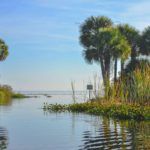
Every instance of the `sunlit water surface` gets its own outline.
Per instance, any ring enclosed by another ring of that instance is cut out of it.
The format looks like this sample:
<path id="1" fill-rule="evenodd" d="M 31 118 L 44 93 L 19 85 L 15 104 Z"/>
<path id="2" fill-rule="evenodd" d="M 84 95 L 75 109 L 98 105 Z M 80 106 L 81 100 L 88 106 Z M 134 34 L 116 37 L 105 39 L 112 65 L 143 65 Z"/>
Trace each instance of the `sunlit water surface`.
<path id="1" fill-rule="evenodd" d="M 20 100 L 15 100 L 9 105 L 4 106 L 0 106 L 0 150 L 52 150 L 101 150 L 105 149 L 114 150 L 139 150 L 150 150 L 150 122 L 119 121 L 102 117 L 83 114 L 66 113 L 56 113 L 44 112 L 41 108 L 44 102 L 53 103 L 61 103 L 65 104 L 72 103 L 72 99 L 69 92 L 45 92 L 49 95 L 53 96 L 50 98 L 44 95 L 43 96 L 44 92 L 40 93 L 35 92 L 31 93 L 26 92 L 26 94 L 31 94 L 38 95 L 38 98 L 31 98 Z M 83 96 L 79 94 L 77 97 L 78 102 L 84 101 Z"/>

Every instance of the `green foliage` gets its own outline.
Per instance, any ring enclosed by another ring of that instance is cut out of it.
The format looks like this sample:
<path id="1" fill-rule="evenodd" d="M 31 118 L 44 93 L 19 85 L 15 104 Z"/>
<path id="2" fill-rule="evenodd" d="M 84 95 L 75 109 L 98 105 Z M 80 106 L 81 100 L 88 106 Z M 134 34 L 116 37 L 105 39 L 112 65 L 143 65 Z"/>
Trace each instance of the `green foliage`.
<path id="1" fill-rule="evenodd" d="M 48 110 L 56 112 L 69 111 L 74 112 L 78 112 L 76 113 L 82 112 L 95 115 L 105 115 L 105 116 L 117 118 L 122 119 L 127 119 L 144 120 L 150 120 L 150 107 L 146 106 L 145 107 L 138 105 L 133 105 L 110 103 L 91 102 L 86 102 L 88 103 L 79 103 L 67 105 L 53 104 L 47 105 L 49 104 L 45 104 L 44 107 L 45 110 Z"/>
<path id="2" fill-rule="evenodd" d="M 144 70 L 148 67 L 150 68 L 150 61 L 145 59 L 137 59 L 133 62 L 134 61 L 131 61 L 127 64 L 125 68 L 124 73 L 126 75 L 136 70 L 137 69 L 139 69 L 143 71 Z"/>
<path id="3" fill-rule="evenodd" d="M 16 99 L 28 98 L 28 96 L 22 95 L 24 94 L 16 93 L 13 92 L 11 87 L 7 85 L 3 85 L 3 87 L 1 84 L 0 89 L 0 105 L 10 105 L 12 101 L 13 98 Z"/>
<path id="4" fill-rule="evenodd" d="M 107 52 L 108 49 L 101 48 L 100 37 L 100 29 L 104 28 L 111 27 L 113 23 L 112 23 L 111 19 L 108 18 L 103 16 L 93 17 L 93 16 L 84 21 L 86 22 L 84 22 L 81 26 L 80 31 L 80 42 L 81 44 L 84 48 L 83 54 L 86 61 L 91 64 L 94 62 L 95 62 L 101 65 L 102 75 L 104 83 L 105 86 L 106 82 L 106 78 L 109 79 L 110 73 L 110 54 L 108 53 Z M 106 56 L 106 52 L 107 54 Z"/>
<path id="5" fill-rule="evenodd" d="M 113 23 L 112 23 L 111 19 L 108 18 L 104 16 L 92 17 L 94 16 L 87 18 L 83 24 L 81 25 L 80 32 L 80 42 L 85 49 L 89 49 L 91 46 L 95 49 L 97 49 L 98 40 L 97 37 L 98 35 L 97 34 L 100 28 L 108 27 L 112 26 Z"/>
<path id="6" fill-rule="evenodd" d="M 62 112 L 67 110 L 68 108 L 68 106 L 66 105 L 56 104 L 58 103 L 54 104 L 49 104 L 49 105 L 46 103 L 44 103 L 43 109 L 46 110 L 48 110 L 56 112 Z"/>
<path id="7" fill-rule="evenodd" d="M 101 65 L 101 68 L 104 85 L 105 85 L 106 87 L 107 81 L 109 85 L 110 75 L 110 67 L 111 59 L 114 58 L 122 58 L 123 60 L 127 58 L 129 55 L 131 51 L 130 45 L 129 44 L 125 36 L 122 35 L 118 29 L 119 28 L 114 28 L 113 25 L 112 21 L 108 18 L 103 16 L 99 17 L 91 17 L 86 20 L 81 27 L 80 34 L 80 42 L 81 44 L 84 48 L 83 54 L 85 59 L 87 62 L 93 64 L 91 63 L 95 62 Z"/>
<path id="8" fill-rule="evenodd" d="M 0 61 L 2 61 L 6 59 L 9 53 L 8 51 L 8 47 L 2 39 L 0 39 Z"/>
<path id="9" fill-rule="evenodd" d="M 11 103 L 12 92 L 12 88 L 10 86 L 4 85 L 5 86 L 0 86 L 0 105 L 5 105 L 6 104 L 7 105 Z"/>
<path id="10" fill-rule="evenodd" d="M 12 96 L 12 98 L 16 99 L 20 99 L 27 98 L 29 97 L 24 95 L 25 94 L 17 93 L 13 93 Z"/>
<path id="11" fill-rule="evenodd" d="M 145 64 L 145 62 L 143 66 L 143 62 L 142 60 L 140 64 L 139 62 L 139 66 L 132 71 L 124 74 L 124 76 L 118 80 L 118 82 L 114 83 L 116 84 L 112 86 L 109 93 L 110 94 L 109 97 L 111 99 L 115 99 L 122 102 L 126 102 L 135 103 L 143 105 L 149 105 L 150 103 L 150 68 L 149 64 Z"/>
<path id="12" fill-rule="evenodd" d="M 142 39 L 141 42 L 141 51 L 140 52 L 145 55 L 149 55 L 150 53 L 150 26 L 148 27 L 144 30 L 142 34 L 142 38 L 140 39 Z"/>
<path id="13" fill-rule="evenodd" d="M 131 47 L 131 59 L 135 59 L 139 51 L 140 47 L 140 42 L 141 38 L 138 30 L 131 26 L 127 24 L 121 24 L 117 26 L 119 27 L 118 28 L 120 32 L 127 40 Z"/>
<path id="14" fill-rule="evenodd" d="M 131 51 L 131 49 L 129 45 L 127 40 L 126 39 L 120 32 L 117 28 L 112 28 L 113 27 L 109 28 L 104 28 L 100 29 L 99 35 L 100 37 L 99 36 L 100 49 L 101 49 L 105 50 L 107 46 L 107 50 L 106 53 L 109 54 L 110 52 L 110 56 L 114 58 L 118 58 L 127 59 Z"/>

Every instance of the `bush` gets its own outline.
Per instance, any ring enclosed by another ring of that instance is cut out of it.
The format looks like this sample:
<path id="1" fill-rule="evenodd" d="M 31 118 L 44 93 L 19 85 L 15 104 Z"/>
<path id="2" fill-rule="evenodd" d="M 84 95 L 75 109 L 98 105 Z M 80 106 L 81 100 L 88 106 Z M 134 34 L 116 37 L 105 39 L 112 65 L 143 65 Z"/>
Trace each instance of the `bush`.
<path id="1" fill-rule="evenodd" d="M 7 85 L 2 85 L 4 86 L 0 85 L 0 105 L 7 104 L 11 103 L 12 92 L 12 88 L 11 87 Z"/>

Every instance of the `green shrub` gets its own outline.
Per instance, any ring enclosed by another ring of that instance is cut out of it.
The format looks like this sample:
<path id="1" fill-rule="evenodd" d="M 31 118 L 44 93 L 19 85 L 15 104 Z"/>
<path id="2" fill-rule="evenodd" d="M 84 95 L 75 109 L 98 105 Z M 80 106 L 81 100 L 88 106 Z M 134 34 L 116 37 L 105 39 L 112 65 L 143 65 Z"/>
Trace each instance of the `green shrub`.
<path id="1" fill-rule="evenodd" d="M 11 102 L 12 92 L 12 88 L 9 86 L 5 85 L 1 86 L 3 85 L 0 85 L 0 105 L 10 104 Z"/>

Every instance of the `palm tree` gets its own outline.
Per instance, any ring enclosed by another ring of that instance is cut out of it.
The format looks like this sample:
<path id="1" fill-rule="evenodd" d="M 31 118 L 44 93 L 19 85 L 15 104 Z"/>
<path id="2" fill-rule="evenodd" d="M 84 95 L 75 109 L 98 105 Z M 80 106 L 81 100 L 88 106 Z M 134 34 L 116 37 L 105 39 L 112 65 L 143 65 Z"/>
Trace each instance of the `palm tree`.
<path id="1" fill-rule="evenodd" d="M 118 25 L 118 28 L 122 35 L 124 35 L 126 38 L 131 47 L 131 63 L 132 61 L 133 65 L 136 60 L 136 58 L 140 49 L 140 35 L 138 30 L 137 30 L 133 27 L 127 24 L 120 24 L 122 25 Z M 123 73 L 124 67 L 124 61 L 122 58 L 121 63 L 121 74 Z"/>
<path id="2" fill-rule="evenodd" d="M 114 81 L 118 80 L 117 79 L 117 59 L 120 58 L 123 60 L 127 59 L 129 55 L 131 52 L 131 48 L 128 42 L 124 36 L 122 35 L 118 29 L 119 28 L 103 28 L 105 29 L 101 30 L 101 35 L 100 35 L 102 40 L 101 45 L 104 43 L 103 47 L 108 47 L 107 55 L 108 54 L 110 54 L 111 58 L 115 60 L 114 69 L 115 70 L 114 73 Z"/>
<path id="3" fill-rule="evenodd" d="M 2 61 L 6 59 L 9 53 L 8 51 L 8 47 L 2 39 L 0 39 L 0 61 Z"/>
<path id="4" fill-rule="evenodd" d="M 83 52 L 85 59 L 88 63 L 94 63 L 92 62 L 100 63 L 101 67 L 102 75 L 105 88 L 107 85 L 109 88 L 110 78 L 110 62 L 112 58 L 116 58 L 120 57 L 124 59 L 130 52 L 130 47 L 127 41 L 123 35 L 121 35 L 121 34 L 117 28 L 114 28 L 113 29 L 111 20 L 105 17 L 98 17 L 96 18 L 92 17 L 88 19 L 87 19 L 83 25 L 81 27 L 81 32 L 80 41 L 83 46 L 85 49 Z"/>
<path id="5" fill-rule="evenodd" d="M 101 68 L 102 75 L 104 84 L 105 86 L 107 83 L 106 79 L 107 80 L 109 80 L 110 76 L 110 60 L 111 56 L 105 52 L 107 51 L 106 48 L 102 47 L 100 41 L 101 37 L 100 36 L 100 29 L 107 28 L 105 27 L 110 27 L 113 25 L 112 20 L 104 16 L 93 17 L 93 16 L 84 21 L 86 22 L 84 22 L 81 26 L 80 31 L 80 42 L 81 44 L 84 48 L 83 54 L 86 61 L 91 64 L 94 62 L 100 64 Z"/>

